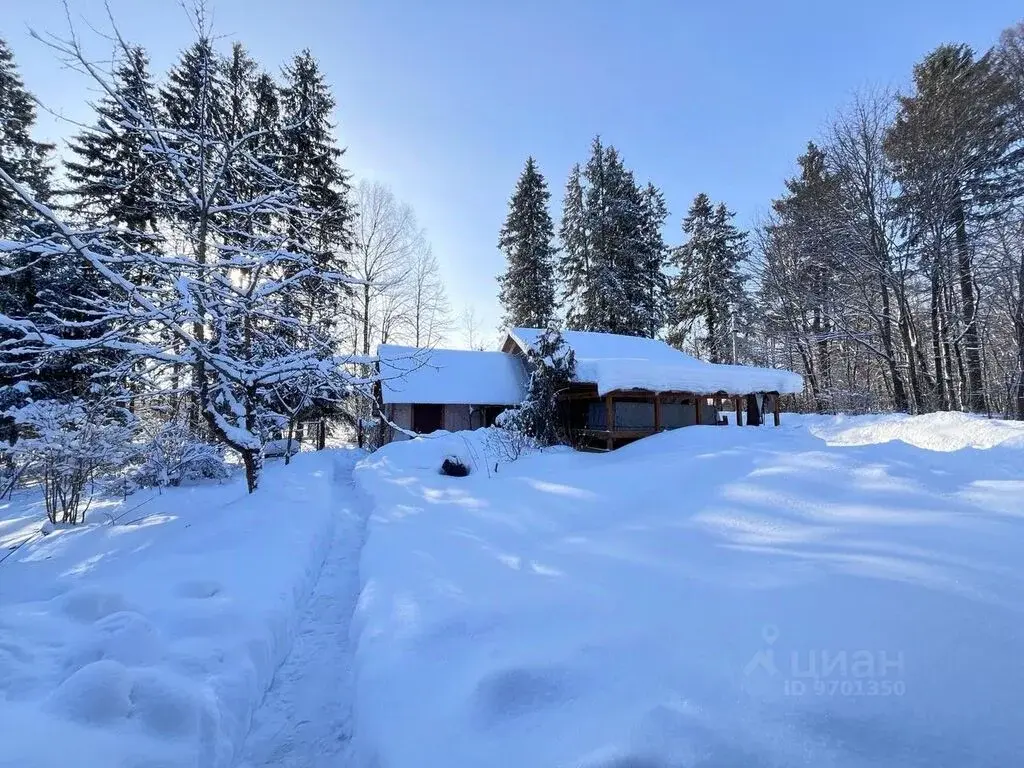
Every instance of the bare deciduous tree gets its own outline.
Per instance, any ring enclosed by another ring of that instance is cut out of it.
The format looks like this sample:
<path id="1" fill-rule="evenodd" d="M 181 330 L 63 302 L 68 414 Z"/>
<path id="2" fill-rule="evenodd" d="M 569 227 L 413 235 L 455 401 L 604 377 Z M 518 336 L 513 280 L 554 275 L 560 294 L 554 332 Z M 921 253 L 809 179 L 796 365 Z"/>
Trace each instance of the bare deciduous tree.
<path id="1" fill-rule="evenodd" d="M 363 281 L 352 310 L 358 337 L 357 345 L 363 354 L 370 354 L 373 339 L 388 340 L 395 326 L 398 305 L 393 298 L 401 293 L 416 254 L 425 247 L 425 238 L 411 207 L 399 201 L 387 185 L 363 180 L 355 189 L 357 214 L 354 250 L 350 263 L 353 275 Z"/>
<path id="2" fill-rule="evenodd" d="M 439 262 L 428 247 L 415 254 L 408 281 L 409 301 L 409 336 L 414 346 L 437 346 L 450 333 L 452 326 L 450 306 L 440 274 Z"/>

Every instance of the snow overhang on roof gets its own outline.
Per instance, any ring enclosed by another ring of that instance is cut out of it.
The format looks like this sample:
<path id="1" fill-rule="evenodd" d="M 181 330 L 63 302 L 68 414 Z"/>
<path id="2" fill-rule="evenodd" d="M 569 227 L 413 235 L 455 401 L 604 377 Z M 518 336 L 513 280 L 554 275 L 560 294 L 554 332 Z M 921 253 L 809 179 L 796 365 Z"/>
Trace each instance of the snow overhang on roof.
<path id="1" fill-rule="evenodd" d="M 595 384 L 602 395 L 617 390 L 639 389 L 657 392 L 673 391 L 712 394 L 723 392 L 736 395 L 763 392 L 800 393 L 803 389 L 803 377 L 791 371 L 748 366 L 707 363 L 684 353 L 659 340 L 597 332 L 563 331 L 562 336 L 576 356 L 576 381 Z M 511 339 L 525 352 L 535 345 L 543 329 L 513 328 L 508 332 Z"/>
<path id="2" fill-rule="evenodd" d="M 381 386 L 383 403 L 501 405 L 515 405 L 522 401 L 525 393 L 527 377 L 521 360 L 515 356 L 499 352 L 420 348 L 391 345 L 380 345 L 377 351 L 382 379 Z"/>

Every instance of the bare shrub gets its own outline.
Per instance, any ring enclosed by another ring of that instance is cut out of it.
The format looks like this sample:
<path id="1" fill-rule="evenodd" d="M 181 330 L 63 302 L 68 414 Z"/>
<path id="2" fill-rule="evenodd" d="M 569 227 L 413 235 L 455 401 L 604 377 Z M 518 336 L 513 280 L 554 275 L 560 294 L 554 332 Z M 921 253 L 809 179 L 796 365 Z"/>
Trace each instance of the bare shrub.
<path id="1" fill-rule="evenodd" d="M 52 524 L 78 524 L 83 522 L 91 501 L 90 487 L 99 472 L 121 466 L 133 448 L 134 419 L 126 411 L 76 399 L 66 402 L 47 400 L 30 403 L 8 413 L 18 425 L 19 438 L 9 450 L 23 460 L 32 463 L 42 482 L 47 517 Z"/>

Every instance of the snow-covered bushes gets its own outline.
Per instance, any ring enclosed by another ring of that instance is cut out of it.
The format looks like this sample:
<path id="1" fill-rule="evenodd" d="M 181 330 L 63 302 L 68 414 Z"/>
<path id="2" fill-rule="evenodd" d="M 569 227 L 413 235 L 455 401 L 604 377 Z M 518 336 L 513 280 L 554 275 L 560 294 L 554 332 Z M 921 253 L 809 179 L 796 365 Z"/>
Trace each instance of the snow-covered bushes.
<path id="1" fill-rule="evenodd" d="M 230 475 L 230 469 L 225 461 L 223 449 L 219 446 L 200 441 L 193 435 L 186 424 L 180 421 L 173 421 L 163 424 L 139 450 L 140 463 L 130 471 L 128 477 L 131 487 L 175 487 L 184 483 L 195 482 L 203 479 L 224 480 Z"/>
<path id="2" fill-rule="evenodd" d="M 18 428 L 18 439 L 9 449 L 12 456 L 32 465 L 42 482 L 47 516 L 51 523 L 76 524 L 84 521 L 91 499 L 87 490 L 100 472 L 123 466 L 133 450 L 134 418 L 125 410 L 79 399 L 69 401 L 43 400 L 30 403 L 7 412 Z"/>
<path id="3" fill-rule="evenodd" d="M 523 449 L 522 441 L 525 437 L 541 446 L 548 446 L 567 442 L 568 438 L 564 424 L 559 413 L 558 394 L 570 384 L 575 374 L 575 357 L 573 351 L 567 346 L 558 329 L 548 329 L 540 336 L 528 355 L 527 364 L 531 372 L 527 394 L 522 404 L 517 408 L 504 414 L 501 423 L 502 428 L 512 433 L 517 433 L 522 437 L 512 441 L 511 448 Z"/>
<path id="4" fill-rule="evenodd" d="M 517 408 L 500 413 L 495 421 L 495 429 L 489 430 L 485 443 L 485 448 L 490 455 L 501 461 L 510 462 L 519 459 L 524 453 L 537 447 L 537 442 L 520 427 L 521 417 Z"/>

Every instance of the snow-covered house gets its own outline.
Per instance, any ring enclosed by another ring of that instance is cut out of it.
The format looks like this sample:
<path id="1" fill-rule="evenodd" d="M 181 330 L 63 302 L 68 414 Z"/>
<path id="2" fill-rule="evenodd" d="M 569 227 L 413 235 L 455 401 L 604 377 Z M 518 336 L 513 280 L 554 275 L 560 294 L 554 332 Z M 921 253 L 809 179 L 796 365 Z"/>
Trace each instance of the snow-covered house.
<path id="1" fill-rule="evenodd" d="M 662 430 L 697 424 L 761 424 L 767 412 L 779 423 L 779 395 L 803 391 L 802 377 L 786 370 L 706 363 L 655 339 L 591 332 L 563 331 L 563 338 L 576 355 L 576 382 L 562 395 L 563 417 L 579 445 L 611 449 Z M 500 411 L 523 400 L 528 379 L 527 358 L 543 330 L 516 327 L 507 333 L 500 352 L 428 349 L 384 345 L 379 348 L 382 405 L 389 421 L 402 429 L 421 434 L 440 429 L 457 430 L 489 426 Z M 406 435 L 392 428 L 391 439 Z"/>
<path id="2" fill-rule="evenodd" d="M 563 338 L 576 357 L 575 383 L 563 396 L 563 415 L 578 444 L 611 449 L 662 430 L 697 424 L 736 424 L 761 425 L 766 413 L 772 413 L 775 425 L 779 424 L 779 395 L 803 391 L 803 377 L 790 371 L 747 366 L 706 363 L 656 339 L 593 332 L 563 331 Z M 524 359 L 544 331 L 540 329 L 516 328 L 509 330 L 501 350 Z"/>
<path id="3" fill-rule="evenodd" d="M 501 411 L 522 401 L 525 393 L 527 375 L 521 359 L 499 352 L 420 348 L 381 344 L 377 351 L 381 379 L 380 398 L 385 416 L 390 423 L 407 431 L 424 434 L 440 429 L 455 431 L 490 426 Z M 386 440 L 406 439 L 409 435 L 389 427 Z"/>

